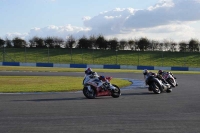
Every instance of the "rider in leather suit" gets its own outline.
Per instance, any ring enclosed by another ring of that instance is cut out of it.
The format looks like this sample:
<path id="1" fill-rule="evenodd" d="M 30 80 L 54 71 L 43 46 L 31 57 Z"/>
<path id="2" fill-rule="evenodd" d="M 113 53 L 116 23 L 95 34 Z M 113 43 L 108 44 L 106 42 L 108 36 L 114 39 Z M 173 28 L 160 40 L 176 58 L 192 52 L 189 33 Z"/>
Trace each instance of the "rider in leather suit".
<path id="1" fill-rule="evenodd" d="M 87 78 L 91 79 L 95 79 L 93 80 L 97 85 L 97 87 L 101 87 L 105 89 L 107 88 L 104 87 L 104 83 L 107 82 L 106 78 L 104 76 L 100 76 L 95 72 L 93 72 L 91 68 L 86 68 L 85 71 L 85 79 L 82 81 L 89 79 Z"/>
<path id="2" fill-rule="evenodd" d="M 170 84 L 168 84 L 168 82 L 162 77 L 163 76 L 158 74 L 158 76 L 156 73 L 150 72 L 146 69 L 144 69 L 143 72 L 145 80 L 146 85 L 147 85 L 147 81 L 146 83 L 148 77 L 150 76 L 154 76 L 160 80 L 165 84 L 168 86 L 170 86 Z M 152 92 L 151 88 L 148 88 L 150 92 L 151 90 Z"/>
<path id="3" fill-rule="evenodd" d="M 163 78 L 163 74 L 164 75 L 169 73 L 170 74 L 176 79 L 176 77 L 174 77 L 174 76 L 171 72 L 167 72 L 162 70 L 158 70 L 158 74 L 161 78 L 162 76 L 162 78 L 165 84 L 166 82 L 168 85 L 168 82 Z M 176 86 L 178 86 L 178 83 L 176 83 Z"/>

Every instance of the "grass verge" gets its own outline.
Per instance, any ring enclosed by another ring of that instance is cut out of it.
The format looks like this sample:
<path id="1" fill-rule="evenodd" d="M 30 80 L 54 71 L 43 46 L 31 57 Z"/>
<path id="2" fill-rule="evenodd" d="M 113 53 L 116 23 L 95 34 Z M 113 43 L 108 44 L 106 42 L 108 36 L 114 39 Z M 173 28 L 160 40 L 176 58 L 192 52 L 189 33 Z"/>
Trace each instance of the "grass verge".
<path id="1" fill-rule="evenodd" d="M 3 76 L 1 77 L 0 78 L 0 84 L 1 84 L 0 88 L 0 92 L 3 93 L 9 93 L 36 92 L 58 92 L 77 91 L 82 90 L 83 87 L 82 84 L 83 77 L 76 77 L 56 76 Z M 131 84 L 130 82 L 125 80 L 113 78 L 111 82 L 121 87 L 127 86 Z"/>

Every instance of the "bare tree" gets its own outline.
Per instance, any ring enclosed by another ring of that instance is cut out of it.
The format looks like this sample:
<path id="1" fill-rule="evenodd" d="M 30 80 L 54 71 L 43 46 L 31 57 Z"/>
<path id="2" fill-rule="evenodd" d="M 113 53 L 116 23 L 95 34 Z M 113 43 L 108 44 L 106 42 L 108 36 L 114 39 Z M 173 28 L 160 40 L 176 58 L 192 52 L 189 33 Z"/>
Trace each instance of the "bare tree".
<path id="1" fill-rule="evenodd" d="M 199 43 L 200 42 L 196 39 L 191 39 L 189 42 L 189 50 L 192 52 L 199 51 L 198 45 Z"/>
<path id="2" fill-rule="evenodd" d="M 60 48 L 64 47 L 64 40 L 61 38 L 57 37 L 53 37 L 54 43 L 54 47 L 56 48 Z"/>
<path id="3" fill-rule="evenodd" d="M 54 39 L 52 37 L 48 37 L 44 39 L 45 46 L 51 48 L 55 48 Z"/>
<path id="4" fill-rule="evenodd" d="M 44 42 L 43 38 L 41 38 L 36 36 L 34 37 L 33 38 L 29 40 L 30 44 L 30 47 L 45 48 L 46 47 Z"/>
<path id="5" fill-rule="evenodd" d="M 170 42 L 168 40 L 164 39 L 163 44 L 163 49 L 164 51 L 168 51 L 170 47 Z"/>
<path id="6" fill-rule="evenodd" d="M 97 38 L 93 35 L 89 37 L 89 40 L 92 46 L 92 48 L 93 48 L 97 49 L 98 47 L 96 43 Z"/>
<path id="7" fill-rule="evenodd" d="M 136 50 L 134 43 L 135 45 L 135 41 L 131 39 L 129 40 L 128 40 L 127 44 L 129 45 L 127 45 L 129 49 L 134 50 Z"/>
<path id="8" fill-rule="evenodd" d="M 119 44 L 117 40 L 117 38 L 114 38 L 112 39 L 108 41 L 107 40 L 108 47 L 112 50 L 118 50 L 119 48 Z"/>
<path id="9" fill-rule="evenodd" d="M 173 52 L 176 51 L 177 47 L 178 44 L 175 42 L 171 41 L 169 44 L 170 46 L 169 50 Z"/>
<path id="10" fill-rule="evenodd" d="M 103 49 L 107 49 L 108 47 L 107 42 L 103 36 L 101 34 L 98 38 L 97 36 L 96 44 L 98 45 L 98 48 Z"/>
<path id="11" fill-rule="evenodd" d="M 150 42 L 147 38 L 142 37 L 142 38 L 139 39 L 138 44 L 138 48 L 142 51 L 143 51 L 147 50 L 148 46 L 149 48 Z"/>
<path id="12" fill-rule="evenodd" d="M 71 35 L 70 35 L 67 40 L 66 45 L 65 47 L 68 48 L 73 48 L 76 41 L 74 37 Z"/>
<path id="13" fill-rule="evenodd" d="M 92 48 L 92 42 L 84 36 L 83 37 L 79 39 L 78 44 L 79 45 L 76 47 L 81 48 L 87 49 Z"/>
<path id="14" fill-rule="evenodd" d="M 128 42 L 126 40 L 122 39 L 119 43 L 119 49 L 123 50 L 128 46 Z"/>
<path id="15" fill-rule="evenodd" d="M 13 44 L 15 48 L 20 48 L 24 47 L 25 44 L 26 46 L 26 41 L 18 37 L 15 37 L 12 41 Z"/>
<path id="16" fill-rule="evenodd" d="M 6 41 L 0 38 L 0 47 L 4 47 L 5 42 Z"/>
<path id="17" fill-rule="evenodd" d="M 153 51 L 157 50 L 159 47 L 159 41 L 155 40 L 152 40 L 150 44 L 150 47 L 149 48 Z"/>
<path id="18" fill-rule="evenodd" d="M 183 41 L 179 43 L 179 51 L 182 52 L 186 52 L 188 49 L 188 44 L 185 42 Z"/>

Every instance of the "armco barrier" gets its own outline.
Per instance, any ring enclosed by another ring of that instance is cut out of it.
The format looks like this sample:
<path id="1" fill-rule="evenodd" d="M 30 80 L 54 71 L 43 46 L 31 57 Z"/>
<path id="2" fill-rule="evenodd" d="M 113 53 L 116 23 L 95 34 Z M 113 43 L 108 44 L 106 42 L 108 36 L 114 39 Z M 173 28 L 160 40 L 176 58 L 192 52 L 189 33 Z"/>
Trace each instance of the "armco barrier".
<path id="1" fill-rule="evenodd" d="M 36 63 L 36 66 L 39 67 L 53 67 L 53 63 Z"/>
<path id="2" fill-rule="evenodd" d="M 104 65 L 104 69 L 120 69 L 120 65 Z"/>
<path id="3" fill-rule="evenodd" d="M 145 69 L 152 70 L 160 70 L 158 69 L 166 70 L 183 71 L 200 71 L 200 68 L 196 68 L 182 67 L 166 67 L 150 66 L 132 66 L 128 65 L 130 66 L 122 65 L 96 65 L 80 64 L 61 64 L 45 63 L 28 63 L 12 62 L 0 62 L 0 66 L 25 66 L 42 67 L 55 67 L 72 68 L 84 68 L 89 67 L 93 68 L 108 69 L 124 69 L 141 70 Z"/>
<path id="4" fill-rule="evenodd" d="M 150 70 L 154 70 L 154 66 L 137 66 L 137 70 L 142 70 L 146 69 Z"/>
<path id="5" fill-rule="evenodd" d="M 178 71 L 188 71 L 190 69 L 187 67 L 171 67 L 171 70 Z"/>
<path id="6" fill-rule="evenodd" d="M 70 64 L 70 68 L 86 68 L 88 66 L 85 64 Z"/>
<path id="7" fill-rule="evenodd" d="M 5 66 L 20 66 L 20 63 L 18 62 L 2 62 L 2 65 Z"/>

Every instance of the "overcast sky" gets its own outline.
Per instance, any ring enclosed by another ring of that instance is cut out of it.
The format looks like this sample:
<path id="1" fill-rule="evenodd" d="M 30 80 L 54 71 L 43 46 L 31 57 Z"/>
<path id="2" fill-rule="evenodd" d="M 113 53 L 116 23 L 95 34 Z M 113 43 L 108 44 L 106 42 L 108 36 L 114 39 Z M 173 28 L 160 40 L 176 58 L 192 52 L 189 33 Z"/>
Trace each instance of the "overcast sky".
<path id="1" fill-rule="evenodd" d="M 17 36 L 26 39 L 32 38 L 34 36 L 44 37 L 51 36 L 66 38 L 70 35 L 72 35 L 77 38 L 84 36 L 98 35 L 102 35 L 109 39 L 109 38 L 128 39 L 137 39 L 141 37 L 146 37 L 150 39 L 161 40 L 167 39 L 174 41 L 189 41 L 191 38 L 200 39 L 200 0 L 0 0 L 0 37 L 4 39 L 5 37 L 12 38 Z"/>

